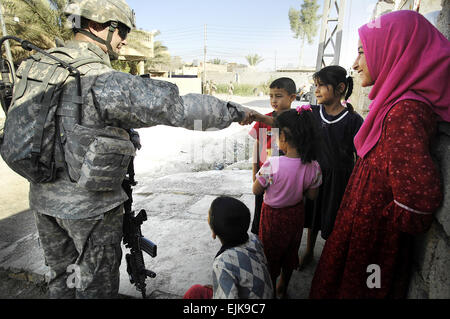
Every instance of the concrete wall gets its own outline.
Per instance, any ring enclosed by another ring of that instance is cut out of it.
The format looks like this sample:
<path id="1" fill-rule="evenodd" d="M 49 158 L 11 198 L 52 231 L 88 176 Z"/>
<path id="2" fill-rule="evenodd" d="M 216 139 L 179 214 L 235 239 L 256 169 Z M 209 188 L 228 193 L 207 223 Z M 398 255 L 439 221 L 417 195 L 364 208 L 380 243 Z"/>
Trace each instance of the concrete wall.
<path id="1" fill-rule="evenodd" d="M 441 0 L 422 0 L 420 1 L 419 12 L 422 14 L 426 14 L 433 11 L 442 9 L 441 4 Z M 414 10 L 417 2 L 417 0 L 396 0 L 395 3 L 395 10 Z"/>
<path id="2" fill-rule="evenodd" d="M 444 198 L 442 206 L 437 212 L 431 228 L 428 232 L 416 238 L 412 277 L 411 280 L 408 294 L 408 298 L 441 298 L 446 299 L 450 298 L 450 229 L 450 123 L 441 123 L 439 127 L 439 134 L 432 148 L 432 153 L 441 171 Z M 443 8 L 439 17 L 437 26 L 444 35 L 449 39 L 450 33 L 449 23 L 450 9 L 450 0 L 442 0 L 442 6 Z"/>
<path id="3" fill-rule="evenodd" d="M 356 74 L 352 74 L 354 82 L 353 94 L 349 98 L 350 102 L 356 111 L 364 118 L 366 117 L 369 111 L 368 107 L 371 102 L 368 97 L 368 95 L 372 87 L 361 87 L 361 81 L 360 77 Z"/>
<path id="4" fill-rule="evenodd" d="M 238 73 L 239 79 L 239 84 L 248 84 L 257 86 L 264 83 L 269 82 L 281 77 L 289 77 L 293 79 L 296 84 L 297 88 L 305 84 L 308 88 L 311 84 L 311 79 L 313 72 L 241 72 Z M 236 73 L 231 72 L 225 73 L 211 72 L 207 72 L 207 80 L 213 80 L 217 84 L 228 84 L 231 80 L 235 84 Z"/>
<path id="5" fill-rule="evenodd" d="M 227 68 L 229 67 L 225 64 L 216 64 L 206 62 L 206 72 L 223 72 L 223 73 L 227 72 Z M 199 65 L 198 70 L 199 68 L 199 72 L 203 72 L 203 62 L 200 62 Z"/>
<path id="6" fill-rule="evenodd" d="M 450 23 L 450 0 L 442 0 L 442 9 L 438 18 L 437 24 L 437 28 L 448 38 L 446 39 L 450 39 L 450 27 L 449 29 Z"/>
<path id="7" fill-rule="evenodd" d="M 440 166 L 444 196 L 443 204 L 436 214 L 430 230 L 424 234 L 416 237 L 415 247 L 411 280 L 408 294 L 408 298 L 413 299 L 444 298 L 446 299 L 450 298 L 450 278 L 449 274 L 450 266 L 450 181 L 450 123 L 442 123 L 439 127 L 439 135 L 432 149 L 432 153 L 436 162 Z"/>
<path id="8" fill-rule="evenodd" d="M 175 84 L 178 86 L 180 95 L 185 95 L 189 93 L 197 93 L 201 94 L 201 79 L 199 78 L 178 78 L 156 77 L 152 77 L 152 79 L 167 81 Z"/>

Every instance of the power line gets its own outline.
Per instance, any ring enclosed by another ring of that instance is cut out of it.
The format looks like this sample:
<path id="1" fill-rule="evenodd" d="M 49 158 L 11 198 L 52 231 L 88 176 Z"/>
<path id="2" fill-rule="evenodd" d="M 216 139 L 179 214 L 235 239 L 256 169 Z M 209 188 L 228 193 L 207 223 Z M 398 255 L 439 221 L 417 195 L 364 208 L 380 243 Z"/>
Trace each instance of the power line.
<path id="1" fill-rule="evenodd" d="M 231 26 L 210 25 L 209 25 L 212 29 L 217 29 L 230 30 L 234 29 L 241 30 L 250 30 L 261 31 L 261 30 L 265 32 L 267 31 L 271 32 L 270 31 L 278 32 L 276 31 L 282 31 L 286 30 L 286 28 L 278 27 L 270 27 L 266 28 L 262 27 L 240 26 L 233 25 Z"/>
<path id="2" fill-rule="evenodd" d="M 250 34 L 259 34 L 264 35 L 272 33 L 277 34 L 281 33 L 292 32 L 289 28 L 278 28 L 280 29 L 272 28 L 263 28 L 259 27 L 253 30 L 247 26 L 221 27 L 212 25 L 208 25 L 208 31 L 213 31 L 217 33 L 238 34 L 242 34 L 243 30 Z M 194 27 L 178 29 L 166 30 L 159 30 L 161 34 L 178 34 L 188 32 L 195 32 L 202 33 L 202 30 L 200 26 Z"/>
<path id="3" fill-rule="evenodd" d="M 173 32 L 180 32 L 180 28 L 175 28 L 177 29 L 161 29 L 160 32 L 170 33 Z M 195 26 L 189 26 L 183 27 L 183 30 L 196 29 L 200 29 L 200 31 L 202 27 L 201 25 L 197 25 Z"/>

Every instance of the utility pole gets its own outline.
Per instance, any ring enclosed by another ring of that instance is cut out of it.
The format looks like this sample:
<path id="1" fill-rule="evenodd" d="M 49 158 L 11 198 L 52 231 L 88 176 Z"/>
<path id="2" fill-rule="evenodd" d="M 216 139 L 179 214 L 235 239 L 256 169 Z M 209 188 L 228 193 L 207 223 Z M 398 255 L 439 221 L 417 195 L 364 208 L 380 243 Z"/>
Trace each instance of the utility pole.
<path id="1" fill-rule="evenodd" d="M 344 19 L 345 6 L 346 2 L 345 0 L 325 0 L 324 3 L 323 16 L 319 43 L 319 47 L 316 66 L 316 71 L 318 71 L 322 68 L 329 65 L 338 65 L 340 57 Z M 324 58 L 333 58 L 332 63 L 327 63 Z M 332 7 L 334 4 L 337 16 L 333 16 Z M 329 48 L 334 52 L 330 53 L 324 53 Z"/>
<path id="2" fill-rule="evenodd" d="M 323 14 L 320 37 L 319 44 L 316 67 L 316 72 L 326 66 L 339 64 L 342 40 L 343 29 L 346 0 L 324 0 Z M 316 98 L 312 91 L 311 97 L 312 97 L 311 104 L 316 104 Z M 333 15 L 333 5 L 335 8 L 335 15 Z M 328 53 L 324 52 L 329 48 L 332 52 L 328 51 Z M 332 62 L 328 63 L 330 58 L 332 58 Z"/>
<path id="3" fill-rule="evenodd" d="M 205 23 L 204 28 L 204 51 L 203 68 L 203 85 L 206 85 L 206 63 L 207 45 L 207 26 Z"/>
<path id="4" fill-rule="evenodd" d="M 274 70 L 276 73 L 277 69 L 277 52 L 275 49 L 275 70 Z"/>
<path id="5" fill-rule="evenodd" d="M 14 65 L 12 57 L 10 47 L 8 39 L 6 42 L 5 40 L 6 55 L 11 67 L 12 77 L 13 77 L 12 81 L 15 77 L 15 72 Z M 6 26 L 4 21 L 3 12 L 3 6 L 1 0 L 0 1 L 0 20 L 3 36 L 7 36 Z"/>

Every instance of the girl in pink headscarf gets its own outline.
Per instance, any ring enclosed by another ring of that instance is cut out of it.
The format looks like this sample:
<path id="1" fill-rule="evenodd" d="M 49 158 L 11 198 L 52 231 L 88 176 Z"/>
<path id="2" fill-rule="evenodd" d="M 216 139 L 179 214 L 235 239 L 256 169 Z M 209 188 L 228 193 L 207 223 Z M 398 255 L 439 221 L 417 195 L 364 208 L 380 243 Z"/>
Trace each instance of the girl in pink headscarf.
<path id="1" fill-rule="evenodd" d="M 382 16 L 376 21 L 359 28 L 360 41 L 357 58 L 353 67 L 361 77 L 363 87 L 374 85 L 368 97 L 373 101 L 369 107 L 370 111 L 354 140 L 359 157 L 350 179 L 337 216 L 335 227 L 324 248 L 312 283 L 310 298 L 402 298 L 406 297 L 413 235 L 425 232 L 431 225 L 432 215 L 441 204 L 442 195 L 439 171 L 429 154 L 430 143 L 436 131 L 438 121 L 449 121 L 450 90 L 448 84 L 450 68 L 450 42 L 421 15 L 413 11 L 396 11 Z"/>

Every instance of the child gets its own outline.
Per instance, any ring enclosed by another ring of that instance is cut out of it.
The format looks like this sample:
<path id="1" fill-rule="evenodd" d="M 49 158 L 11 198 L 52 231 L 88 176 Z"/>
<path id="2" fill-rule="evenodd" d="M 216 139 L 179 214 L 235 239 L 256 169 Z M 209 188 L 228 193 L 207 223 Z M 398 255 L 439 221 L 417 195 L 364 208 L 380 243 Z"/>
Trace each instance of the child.
<path id="1" fill-rule="evenodd" d="M 450 92 L 448 84 L 450 65 L 450 42 L 426 18 L 414 11 L 401 10 L 381 15 L 376 22 L 379 27 L 374 28 L 374 20 L 358 29 L 359 39 L 357 58 L 353 66 L 361 80 L 361 87 L 372 87 L 368 97 L 372 101 L 369 112 L 354 141 L 358 159 L 349 181 L 338 212 L 334 229 L 325 245 L 311 285 L 310 298 L 342 299 L 395 298 L 405 298 L 408 292 L 409 274 L 416 252 L 410 249 L 417 244 L 430 245 L 425 239 L 434 235 L 423 235 L 433 223 L 435 211 L 441 206 L 443 194 L 448 195 L 448 189 L 442 189 L 441 173 L 430 153 L 430 145 L 435 137 L 438 121 L 450 122 Z M 448 252 L 437 257 L 448 261 Z M 369 266 L 375 266 L 375 272 Z"/>
<path id="2" fill-rule="evenodd" d="M 267 261 L 260 241 L 255 235 L 247 233 L 250 222 L 250 211 L 244 203 L 234 198 L 222 196 L 215 199 L 211 205 L 208 216 L 208 222 L 212 231 L 213 239 L 219 238 L 222 245 L 213 262 L 213 287 L 209 286 L 195 285 L 186 292 L 184 299 L 268 299 L 273 297 L 273 288 L 267 266 Z"/>
<path id="3" fill-rule="evenodd" d="M 324 141 L 324 147 L 318 159 L 323 175 L 323 182 L 319 189 L 318 198 L 314 201 L 307 200 L 305 204 L 305 228 L 308 228 L 306 251 L 300 259 L 300 269 L 306 266 L 313 258 L 314 248 L 319 229 L 323 239 L 327 239 L 332 231 L 340 203 L 355 163 L 356 151 L 353 140 L 363 122 L 363 118 L 353 110 L 352 106 L 347 100 L 353 92 L 353 79 L 347 76 L 346 70 L 338 65 L 325 67 L 313 75 L 316 88 L 315 93 L 318 106 L 312 106 L 313 113 L 321 125 Z"/>
<path id="4" fill-rule="evenodd" d="M 320 132 L 309 105 L 282 112 L 275 120 L 275 127 L 279 130 L 278 145 L 286 156 L 272 157 L 267 160 L 257 174 L 253 187 L 253 194 L 264 194 L 264 200 L 261 211 L 261 217 L 259 233 L 268 262 L 272 282 L 274 287 L 281 270 L 281 277 L 276 290 L 280 298 L 286 297 L 286 292 L 292 272 L 298 265 L 298 250 L 300 245 L 304 221 L 304 213 L 303 196 L 313 199 L 317 196 L 318 190 L 322 180 L 320 166 L 316 160 L 320 141 Z"/>
<path id="5" fill-rule="evenodd" d="M 290 109 L 292 103 L 296 97 L 296 86 L 294 81 L 289 78 L 283 77 L 272 82 L 270 86 L 270 102 L 274 111 L 267 114 L 266 115 L 273 118 L 285 111 Z M 253 182 L 255 182 L 255 175 L 269 156 L 271 156 L 272 149 L 276 150 L 278 148 L 272 146 L 272 137 L 271 126 L 263 123 L 257 122 L 249 133 L 256 140 L 253 151 Z M 255 195 L 255 207 L 254 216 L 252 224 L 251 232 L 258 235 L 259 229 L 261 207 L 263 202 L 263 196 L 262 195 Z"/>

